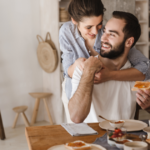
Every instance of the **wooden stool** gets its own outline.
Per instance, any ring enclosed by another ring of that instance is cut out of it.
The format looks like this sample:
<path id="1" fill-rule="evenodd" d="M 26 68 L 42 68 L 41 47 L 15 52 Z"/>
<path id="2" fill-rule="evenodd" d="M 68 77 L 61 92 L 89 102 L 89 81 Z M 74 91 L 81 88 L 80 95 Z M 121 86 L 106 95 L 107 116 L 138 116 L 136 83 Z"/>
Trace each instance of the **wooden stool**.
<path id="1" fill-rule="evenodd" d="M 20 107 L 16 107 L 12 109 L 17 113 L 15 118 L 14 123 L 12 128 L 15 128 L 16 124 L 18 118 L 20 113 L 21 113 L 22 116 L 25 124 L 28 128 L 30 126 L 29 122 L 24 112 L 25 111 L 26 111 L 28 107 L 26 106 L 18 106 Z"/>
<path id="2" fill-rule="evenodd" d="M 28 93 L 34 98 L 36 98 L 36 100 L 33 113 L 32 118 L 31 124 L 32 126 L 35 122 L 37 116 L 40 100 L 41 99 L 43 99 L 46 110 L 48 114 L 49 119 L 51 124 L 53 125 L 53 122 L 49 111 L 46 99 L 48 97 L 53 94 L 49 93 Z"/>
<path id="3" fill-rule="evenodd" d="M 0 111 L 0 136 L 1 140 L 4 140 L 5 138 L 5 134 L 2 120 L 1 113 Z"/>

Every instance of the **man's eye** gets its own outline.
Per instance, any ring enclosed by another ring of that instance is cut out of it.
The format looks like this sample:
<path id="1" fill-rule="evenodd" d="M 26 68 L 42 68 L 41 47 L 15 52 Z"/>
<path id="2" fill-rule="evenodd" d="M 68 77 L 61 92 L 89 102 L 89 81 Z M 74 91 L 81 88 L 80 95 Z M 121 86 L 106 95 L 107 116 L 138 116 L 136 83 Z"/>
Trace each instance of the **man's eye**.
<path id="1" fill-rule="evenodd" d="M 114 34 L 110 34 L 112 36 L 116 36 Z"/>

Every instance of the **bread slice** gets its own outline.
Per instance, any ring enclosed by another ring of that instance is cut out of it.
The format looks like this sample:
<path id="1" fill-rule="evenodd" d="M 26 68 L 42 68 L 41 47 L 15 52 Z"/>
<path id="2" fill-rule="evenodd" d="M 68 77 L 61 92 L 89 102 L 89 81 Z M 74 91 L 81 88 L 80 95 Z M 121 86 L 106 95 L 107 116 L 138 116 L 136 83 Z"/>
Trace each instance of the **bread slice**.
<path id="1" fill-rule="evenodd" d="M 134 87 L 130 90 L 135 91 L 139 90 L 137 89 L 145 90 L 149 90 L 150 88 L 150 82 L 146 81 L 145 82 L 141 81 L 136 81 Z"/>
<path id="2" fill-rule="evenodd" d="M 82 141 L 73 141 L 75 142 L 66 143 L 65 147 L 69 149 L 70 150 L 87 150 L 91 149 L 91 145 L 86 143 Z"/>

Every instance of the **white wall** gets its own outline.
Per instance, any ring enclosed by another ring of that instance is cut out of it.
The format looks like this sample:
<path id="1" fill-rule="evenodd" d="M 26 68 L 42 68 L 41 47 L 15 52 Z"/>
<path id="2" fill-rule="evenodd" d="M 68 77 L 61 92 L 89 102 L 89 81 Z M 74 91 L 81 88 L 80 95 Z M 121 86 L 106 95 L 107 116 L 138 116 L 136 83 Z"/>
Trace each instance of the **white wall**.
<path id="1" fill-rule="evenodd" d="M 48 100 L 48 104 L 50 111 L 52 115 L 53 122 L 56 124 L 60 124 L 60 123 L 64 122 L 64 110 L 61 98 L 61 89 L 60 84 L 61 86 L 60 75 L 60 58 L 59 43 L 58 39 L 59 31 L 59 4 L 58 0 L 40 0 L 40 5 L 41 23 L 41 34 L 44 39 L 47 32 L 50 32 L 53 42 L 54 42 L 58 52 L 59 62 L 59 64 L 54 72 L 49 74 L 43 71 L 43 79 L 44 91 L 46 92 L 50 92 L 53 94 Z M 50 121 L 49 120 L 47 116 L 47 114 L 45 111 L 45 117 L 46 121 Z"/>
<path id="2" fill-rule="evenodd" d="M 30 122 L 35 100 L 27 93 L 31 92 L 42 91 L 43 87 L 43 79 L 42 70 L 39 65 L 37 60 L 36 51 L 38 43 L 36 37 L 37 34 L 40 34 L 40 4 L 39 0 L 1 0 L 0 3 L 0 110 L 2 114 L 3 121 L 4 127 L 12 126 L 15 114 L 12 110 L 13 107 L 21 105 L 27 105 L 29 109 L 25 112 Z M 44 120 L 43 104 L 41 102 L 37 120 Z M 23 124 L 22 118 L 20 116 L 17 124 Z"/>

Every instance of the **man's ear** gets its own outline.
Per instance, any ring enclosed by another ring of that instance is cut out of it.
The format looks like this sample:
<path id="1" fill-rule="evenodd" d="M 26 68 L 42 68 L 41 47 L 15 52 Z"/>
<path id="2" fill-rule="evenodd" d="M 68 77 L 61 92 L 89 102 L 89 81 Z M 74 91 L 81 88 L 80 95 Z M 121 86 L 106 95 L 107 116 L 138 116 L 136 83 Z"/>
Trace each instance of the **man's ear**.
<path id="1" fill-rule="evenodd" d="M 77 23 L 71 16 L 71 20 L 73 24 L 77 25 Z"/>
<path id="2" fill-rule="evenodd" d="M 125 47 L 129 47 L 127 48 L 131 47 L 134 42 L 134 37 L 131 37 L 127 39 L 125 43 Z"/>

